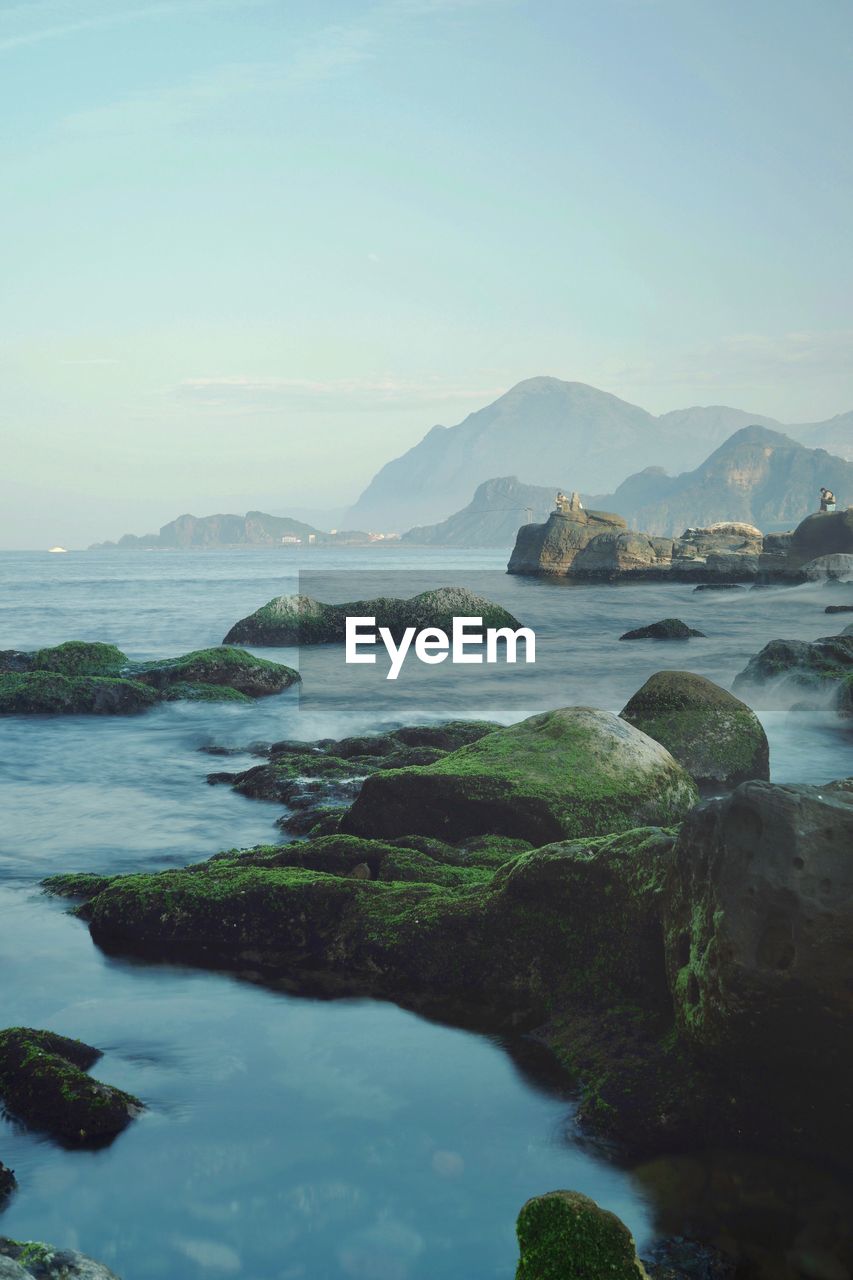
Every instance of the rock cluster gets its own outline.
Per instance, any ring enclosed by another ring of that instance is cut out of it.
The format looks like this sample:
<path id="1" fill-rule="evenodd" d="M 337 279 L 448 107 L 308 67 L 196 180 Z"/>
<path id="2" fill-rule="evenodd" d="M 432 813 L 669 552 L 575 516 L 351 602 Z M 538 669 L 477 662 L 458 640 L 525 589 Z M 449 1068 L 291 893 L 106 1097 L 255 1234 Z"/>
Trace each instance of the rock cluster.
<path id="1" fill-rule="evenodd" d="M 33 1242 L 22 1242 L 0 1237 L 0 1280 L 118 1280 L 114 1273 L 105 1266 L 73 1250 L 60 1249 L 52 1246 Z"/>
<path id="2" fill-rule="evenodd" d="M 564 576 L 583 581 L 613 581 L 624 577 L 642 581 L 683 581 L 701 584 L 796 583 L 812 580 L 849 579 L 853 574 L 853 508 L 842 512 L 812 514 L 793 533 L 763 535 L 759 529 L 742 522 L 720 522 L 704 528 L 687 528 L 679 538 L 659 537 L 628 530 L 621 517 L 591 512 L 566 514 L 555 510 L 544 524 L 532 524 L 520 527 L 508 568 L 509 573 Z"/>
<path id="3" fill-rule="evenodd" d="M 257 658 L 238 648 L 220 648 L 196 651 L 177 658 L 136 664 L 114 645 L 93 642 L 71 641 L 32 653 L 0 651 L 0 714 L 130 714 L 148 709 L 159 702 L 183 699 L 199 701 L 243 701 L 280 692 L 299 680 L 299 674 L 289 667 Z"/>

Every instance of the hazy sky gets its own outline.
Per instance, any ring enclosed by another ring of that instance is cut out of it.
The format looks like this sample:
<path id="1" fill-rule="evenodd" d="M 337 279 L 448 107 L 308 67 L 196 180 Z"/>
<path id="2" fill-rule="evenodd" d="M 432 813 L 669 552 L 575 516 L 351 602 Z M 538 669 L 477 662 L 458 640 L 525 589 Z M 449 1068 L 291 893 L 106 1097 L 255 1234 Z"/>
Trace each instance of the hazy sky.
<path id="1" fill-rule="evenodd" d="M 729 403 L 791 421 L 817 420 L 853 407 L 853 150 L 850 145 L 853 4 L 848 0 L 151 0 L 0 0 L 0 147 L 2 151 L 0 353 L 3 392 L 0 546 L 80 545 L 97 538 L 153 529 L 182 511 L 336 505 L 352 501 L 379 465 L 413 443 L 435 422 L 453 423 L 524 377 L 543 373 L 593 383 L 657 412 L 694 403 Z"/>

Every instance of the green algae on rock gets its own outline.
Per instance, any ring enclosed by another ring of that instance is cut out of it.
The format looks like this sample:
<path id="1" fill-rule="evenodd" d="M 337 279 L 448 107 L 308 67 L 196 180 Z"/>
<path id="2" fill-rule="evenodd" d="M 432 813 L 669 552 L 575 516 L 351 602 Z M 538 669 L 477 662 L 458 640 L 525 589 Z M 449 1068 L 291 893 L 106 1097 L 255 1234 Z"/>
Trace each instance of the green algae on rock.
<path id="1" fill-rule="evenodd" d="M 11 1113 L 29 1126 L 43 1130 L 69 1144 L 80 1145 L 110 1138 L 122 1131 L 142 1108 L 142 1103 L 131 1095 L 91 1078 L 86 1072 L 102 1056 L 100 1051 L 84 1043 L 51 1032 L 18 1027 L 0 1032 L 0 1098 Z"/>
<path id="2" fill-rule="evenodd" d="M 668 670 L 655 673 L 628 702 L 620 714 L 622 718 L 664 746 L 691 776 L 701 791 L 730 789 L 749 779 L 769 779 L 769 746 L 764 729 L 755 713 L 735 696 L 704 677 L 689 672 Z"/>
<path id="3" fill-rule="evenodd" d="M 336 604 L 327 604 L 303 595 L 277 597 L 234 625 L 224 639 L 223 644 L 249 644 L 262 646 L 303 645 L 344 642 L 346 616 L 374 617 L 377 627 L 387 627 L 397 641 L 407 628 L 437 627 L 448 632 L 452 630 L 454 616 L 480 617 L 484 628 L 511 627 L 514 631 L 521 625 L 509 612 L 498 605 L 463 588 L 445 587 L 419 594 L 409 599 L 387 597 Z"/>
<path id="4" fill-rule="evenodd" d="M 60 1248 L 38 1242 L 24 1242 L 0 1237 L 0 1280 L 120 1280 L 115 1274 L 105 1266 L 73 1250 Z"/>
<path id="5" fill-rule="evenodd" d="M 668 825 L 680 819 L 699 796 L 690 777 L 661 745 L 612 714 L 591 708 L 575 707 L 546 712 L 491 733 L 431 765 L 376 773 L 367 779 L 340 829 L 355 834 L 386 839 L 415 832 L 456 842 L 482 833 L 524 838 L 537 845 L 567 838 L 612 833 L 647 824 Z"/>
<path id="6" fill-rule="evenodd" d="M 218 647 L 159 662 L 133 663 L 116 646 L 94 642 L 71 641 L 30 654 L 13 651 L 0 652 L 0 714 L 130 714 L 148 709 L 158 702 L 182 699 L 201 701 L 225 700 L 239 702 L 282 691 L 299 680 L 299 674 L 287 666 L 251 656 L 243 650 Z"/>
<path id="7" fill-rule="evenodd" d="M 516 1222 L 520 1253 L 515 1280 L 648 1280 L 648 1274 L 639 1260 L 631 1233 L 616 1215 L 602 1208 L 585 1195 L 572 1191 L 555 1191 L 529 1199 L 523 1207 Z"/>
<path id="8" fill-rule="evenodd" d="M 771 641 L 757 654 L 752 657 L 745 668 L 735 678 L 733 689 L 748 689 L 753 701 L 761 697 L 764 689 L 771 681 L 789 687 L 795 692 L 810 691 L 820 693 L 827 691 L 833 694 L 838 703 L 844 700 L 843 681 L 853 674 L 853 635 L 846 627 L 840 634 L 817 639 L 813 642 L 779 639 Z"/>

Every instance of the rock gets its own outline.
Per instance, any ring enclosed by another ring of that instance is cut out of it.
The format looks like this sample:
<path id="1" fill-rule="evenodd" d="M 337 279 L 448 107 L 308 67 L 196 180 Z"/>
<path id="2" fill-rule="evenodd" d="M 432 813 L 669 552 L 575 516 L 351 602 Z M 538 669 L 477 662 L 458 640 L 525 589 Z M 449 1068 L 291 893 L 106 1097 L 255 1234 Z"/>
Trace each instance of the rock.
<path id="1" fill-rule="evenodd" d="M 694 587 L 694 592 L 729 590 L 743 590 L 743 584 L 734 582 L 718 582 L 714 583 L 702 583 Z"/>
<path id="2" fill-rule="evenodd" d="M 804 688 L 821 697 L 828 693 L 838 706 L 844 699 L 844 683 L 853 673 L 853 635 L 846 634 L 846 629 L 841 634 L 822 638 L 814 642 L 790 640 L 775 640 L 770 642 L 756 655 L 752 657 L 742 672 L 735 679 L 733 689 L 750 689 L 752 701 L 762 696 L 762 692 L 772 680 L 773 684 L 771 695 L 775 701 L 781 690 L 787 690 L 794 694 L 801 694 Z"/>
<path id="3" fill-rule="evenodd" d="M 836 614 L 848 612 L 853 612 L 853 604 L 847 605 L 834 605 L 826 606 L 824 612 L 828 614 Z"/>
<path id="4" fill-rule="evenodd" d="M 654 674 L 630 700 L 620 714 L 622 718 L 664 746 L 692 777 L 701 791 L 730 789 L 749 779 L 769 779 L 769 746 L 763 727 L 753 711 L 733 695 L 707 679 L 689 672 L 664 671 Z"/>
<path id="5" fill-rule="evenodd" d="M 678 1026 L 690 1042 L 737 1064 L 741 1072 L 747 1064 L 768 1070 L 811 1109 L 828 1104 L 836 1108 L 834 1124 L 843 1128 L 853 1113 L 845 1081 L 853 1048 L 850 1017 L 853 968 L 853 778 L 821 787 L 772 785 L 766 782 L 746 782 L 729 796 L 701 804 L 688 815 L 680 833 L 663 900 L 667 964 Z M 785 1110 L 786 1125 L 799 1122 Z"/>
<path id="6" fill-rule="evenodd" d="M 679 1237 L 673 1237 L 657 1243 L 643 1258 L 650 1280 L 735 1280 L 737 1273 L 736 1264 L 712 1247 Z"/>
<path id="7" fill-rule="evenodd" d="M 520 1256 L 515 1280 L 630 1280 L 648 1280 L 648 1274 L 638 1258 L 633 1238 L 627 1227 L 613 1213 L 602 1209 L 587 1196 L 571 1191 L 556 1191 L 529 1199 L 520 1212 L 517 1223 Z"/>
<path id="8" fill-rule="evenodd" d="M 0 1162 L 0 1209 L 8 1197 L 14 1189 L 16 1185 L 16 1181 L 14 1176 L 14 1172 Z"/>
<path id="9" fill-rule="evenodd" d="M 385 839 L 414 832 L 455 841 L 488 833 L 525 838 L 536 844 L 577 836 L 609 833 L 647 824 L 667 824 L 678 820 L 695 800 L 697 791 L 686 773 L 660 745 L 606 711 L 575 707 L 544 713 L 496 731 L 426 767 L 385 771 L 368 777 L 340 829 L 354 834 Z"/>
<path id="10" fill-rule="evenodd" d="M 12 1114 L 32 1127 L 45 1130 L 55 1137 L 74 1145 L 110 1138 L 122 1131 L 143 1107 L 139 1100 L 119 1090 L 92 1079 L 86 1072 L 101 1055 L 100 1051 L 85 1044 L 50 1032 L 21 1028 L 13 1028 L 0 1033 L 0 1098 Z"/>
<path id="11" fill-rule="evenodd" d="M 299 680 L 298 673 L 288 666 L 250 655 L 240 648 L 223 646 L 189 653 L 178 658 L 143 664 L 136 664 L 133 668 L 134 678 L 160 691 L 172 691 L 177 687 L 196 686 L 221 688 L 226 687 L 253 698 L 279 693 Z"/>
<path id="12" fill-rule="evenodd" d="M 0 673 L 0 714 L 133 714 L 150 708 L 158 700 L 153 691 L 140 682 L 121 678 L 87 677 L 71 677 L 47 671 L 40 670 L 21 673 Z"/>
<path id="13" fill-rule="evenodd" d="M 853 555 L 853 508 L 833 513 L 814 513 L 799 524 L 791 539 L 790 558 L 796 565 L 804 565 L 824 556 Z"/>
<path id="14" fill-rule="evenodd" d="M 463 588 L 447 587 L 418 594 L 410 599 L 383 598 L 350 602 L 336 605 L 323 603 L 303 595 L 282 596 L 270 601 L 254 613 L 236 623 L 226 635 L 223 644 L 243 644 L 278 646 L 344 642 L 346 616 L 375 617 L 377 627 L 388 627 L 397 641 L 408 627 L 437 627 L 451 633 L 454 616 L 473 616 L 482 618 L 483 628 L 520 627 L 519 622 L 502 607 Z"/>
<path id="15" fill-rule="evenodd" d="M 836 553 L 822 556 L 808 562 L 802 566 L 802 573 L 807 581 L 850 581 L 853 577 L 853 554 L 840 554 Z"/>
<path id="16" fill-rule="evenodd" d="M 690 628 L 682 621 L 676 618 L 667 618 L 646 626 L 629 631 L 620 636 L 620 640 L 656 639 L 661 640 L 684 640 L 694 637 L 704 637 L 704 633 Z"/>
<path id="17" fill-rule="evenodd" d="M 114 645 L 72 641 L 28 655 L 9 650 L 0 654 L 0 714 L 129 714 L 147 709 L 159 701 L 181 699 L 247 701 L 252 697 L 279 692 L 299 680 L 299 674 L 287 666 L 256 658 L 237 648 L 204 650 L 161 662 L 133 663 Z"/>
<path id="18" fill-rule="evenodd" d="M 564 574 L 570 570 L 577 555 L 597 535 L 605 533 L 618 533 L 628 529 L 625 520 L 620 516 L 609 513 L 579 509 L 568 514 L 554 510 L 545 523 L 523 525 L 518 529 L 515 546 L 508 565 L 508 572 L 523 574 Z"/>
<path id="19" fill-rule="evenodd" d="M 73 1250 L 58 1249 L 53 1246 L 30 1242 L 20 1242 L 0 1237 L 0 1280 L 54 1280 L 118 1280 L 117 1276 L 103 1265 Z"/>

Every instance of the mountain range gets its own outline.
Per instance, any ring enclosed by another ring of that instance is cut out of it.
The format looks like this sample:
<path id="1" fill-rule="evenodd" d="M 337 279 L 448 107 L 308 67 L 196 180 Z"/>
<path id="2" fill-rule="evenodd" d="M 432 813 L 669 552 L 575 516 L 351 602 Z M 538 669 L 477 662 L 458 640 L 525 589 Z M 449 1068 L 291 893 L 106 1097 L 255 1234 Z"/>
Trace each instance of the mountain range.
<path id="1" fill-rule="evenodd" d="M 831 488 L 842 506 L 853 502 L 853 462 L 819 449 L 809 448 L 783 434 L 762 426 L 753 425 L 736 431 L 697 468 L 672 478 L 659 467 L 649 467 L 625 480 L 612 494 L 583 495 L 586 506 L 613 511 L 624 517 L 630 526 L 654 535 L 677 536 L 689 527 L 706 526 L 719 521 L 745 521 L 767 532 L 794 527 L 818 506 L 820 486 Z M 543 487 L 521 484 L 514 476 L 491 479 L 478 487 L 470 504 L 444 521 L 430 526 L 416 527 L 403 535 L 403 541 L 421 545 L 448 546 L 507 546 L 513 543 L 519 523 L 543 523 L 554 506 L 556 485 Z"/>
<path id="2" fill-rule="evenodd" d="M 517 384 L 491 404 L 467 416 L 464 421 L 453 427 L 434 426 L 418 444 L 381 468 L 346 516 L 349 527 L 401 531 L 442 521 L 466 505 L 479 484 L 497 477 L 520 476 L 526 484 L 556 489 L 558 482 L 589 494 L 611 491 L 620 481 L 658 462 L 674 474 L 697 468 L 709 453 L 742 427 L 761 426 L 778 429 L 784 425 L 771 418 L 724 406 L 694 407 L 657 415 L 588 385 L 539 376 Z M 812 447 L 830 447 L 844 458 L 853 459 L 853 411 L 824 422 L 787 426 L 785 432 Z"/>

